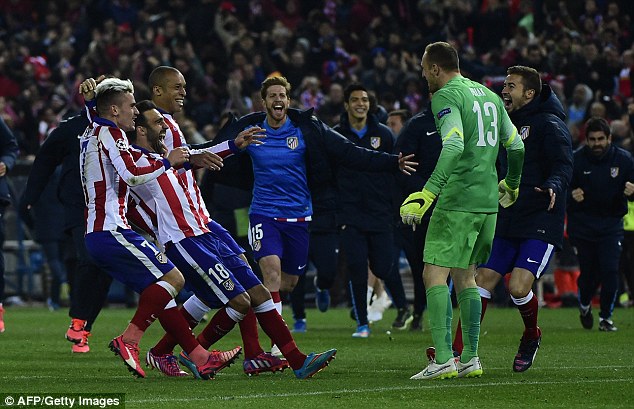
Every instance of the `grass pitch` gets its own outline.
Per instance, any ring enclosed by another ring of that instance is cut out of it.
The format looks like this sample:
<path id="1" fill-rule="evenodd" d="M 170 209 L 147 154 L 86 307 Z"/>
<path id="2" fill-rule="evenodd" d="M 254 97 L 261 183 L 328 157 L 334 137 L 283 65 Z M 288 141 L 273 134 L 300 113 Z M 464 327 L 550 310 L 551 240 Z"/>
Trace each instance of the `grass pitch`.
<path id="1" fill-rule="evenodd" d="M 615 310 L 614 320 L 619 330 L 613 333 L 598 332 L 597 325 L 590 331 L 581 328 L 576 309 L 540 310 L 540 325 L 543 331 L 542 345 L 532 368 L 521 374 L 512 372 L 512 364 L 523 326 L 518 312 L 511 308 L 489 308 L 482 329 L 480 351 L 484 372 L 483 378 L 422 381 L 408 379 L 426 365 L 425 348 L 432 344 L 430 331 L 416 332 L 392 330 L 390 325 L 396 313 L 394 309 L 387 311 L 383 320 L 373 325 L 370 339 L 351 339 L 354 325 L 347 309 L 334 309 L 324 313 L 308 310 L 308 333 L 295 335 L 298 346 L 305 352 L 338 348 L 337 356 L 330 366 L 310 380 L 297 381 L 291 370 L 249 378 L 242 371 L 242 360 L 221 372 L 213 381 L 197 381 L 192 378 L 169 379 L 158 372 L 147 370 L 147 379 L 135 379 L 107 347 L 108 342 L 122 331 L 133 314 L 133 310 L 106 308 L 99 317 L 90 340 L 91 352 L 87 354 L 71 354 L 71 344 L 63 338 L 69 319 L 64 312 L 50 312 L 43 308 L 26 308 L 7 308 L 5 314 L 6 332 L 0 335 L 0 393 L 124 393 L 126 408 L 302 408 L 579 408 L 633 408 L 634 403 L 634 308 Z M 143 355 L 161 335 L 160 324 L 154 323 L 140 344 Z M 237 327 L 215 347 L 225 349 L 241 344 Z M 268 339 L 261 333 L 262 346 L 268 345 Z M 285 321 L 292 323 L 289 314 Z"/>

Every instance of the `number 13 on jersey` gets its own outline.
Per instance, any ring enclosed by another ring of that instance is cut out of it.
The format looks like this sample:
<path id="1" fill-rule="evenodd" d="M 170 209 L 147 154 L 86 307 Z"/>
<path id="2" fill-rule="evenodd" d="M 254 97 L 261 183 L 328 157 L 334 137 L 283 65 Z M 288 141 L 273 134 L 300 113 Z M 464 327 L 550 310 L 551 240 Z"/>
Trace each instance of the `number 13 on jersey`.
<path id="1" fill-rule="evenodd" d="M 478 139 L 477 146 L 487 146 L 487 142 L 491 146 L 496 146 L 497 144 L 499 131 L 498 128 L 498 113 L 496 105 L 493 102 L 487 101 L 482 104 L 478 101 L 473 101 L 473 112 L 476 113 L 477 117 Z M 486 131 L 486 141 L 485 138 L 485 129 Z M 485 120 L 486 122 L 486 128 L 485 125 Z"/>

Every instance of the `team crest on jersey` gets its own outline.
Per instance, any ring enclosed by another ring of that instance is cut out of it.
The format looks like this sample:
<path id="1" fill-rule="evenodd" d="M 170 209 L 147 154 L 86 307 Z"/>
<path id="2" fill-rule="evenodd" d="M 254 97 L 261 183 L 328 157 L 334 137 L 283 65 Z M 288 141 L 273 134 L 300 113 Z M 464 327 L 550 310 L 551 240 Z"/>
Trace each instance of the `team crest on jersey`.
<path id="1" fill-rule="evenodd" d="M 235 287 L 235 285 L 231 279 L 228 279 L 223 282 L 223 284 L 224 288 L 228 291 L 233 291 Z"/>
<path id="2" fill-rule="evenodd" d="M 437 119 L 439 120 L 444 116 L 452 112 L 450 108 L 446 108 L 441 110 L 440 110 L 437 115 Z"/>
<path id="3" fill-rule="evenodd" d="M 370 144 L 372 148 L 377 149 L 378 149 L 381 143 L 381 137 L 371 137 L 370 140 Z"/>
<path id="4" fill-rule="evenodd" d="M 299 144 L 298 137 L 294 136 L 292 137 L 287 137 L 287 141 L 286 139 L 287 145 L 288 147 L 293 150 L 297 148 Z"/>
<path id="5" fill-rule="evenodd" d="M 158 262 L 162 264 L 166 264 L 167 262 L 167 258 L 165 254 L 160 252 L 156 253 L 156 258 Z"/>
<path id="6" fill-rule="evenodd" d="M 252 246 L 254 251 L 259 251 L 261 248 L 261 241 L 259 240 L 254 240 Z"/>
<path id="7" fill-rule="evenodd" d="M 128 150 L 128 147 L 127 143 L 125 139 L 118 139 L 116 142 L 116 146 L 120 151 L 124 151 Z"/>
<path id="8" fill-rule="evenodd" d="M 519 133 L 521 138 L 523 141 L 528 138 L 530 131 L 530 126 L 522 126 Z"/>
<path id="9" fill-rule="evenodd" d="M 610 174 L 612 178 L 614 178 L 618 177 L 619 173 L 619 167 L 612 167 L 610 170 Z"/>

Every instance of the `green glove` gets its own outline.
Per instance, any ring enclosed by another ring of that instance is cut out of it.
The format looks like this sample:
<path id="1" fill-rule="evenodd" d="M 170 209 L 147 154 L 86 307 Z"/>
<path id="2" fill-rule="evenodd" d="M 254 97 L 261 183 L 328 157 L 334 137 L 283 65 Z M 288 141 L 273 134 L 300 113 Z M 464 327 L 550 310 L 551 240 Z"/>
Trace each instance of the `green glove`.
<path id="1" fill-rule="evenodd" d="M 412 193 L 404 201 L 400 208 L 400 215 L 404 224 L 412 225 L 413 224 L 420 224 L 423 216 L 429 208 L 437 196 L 425 188 L 421 191 Z"/>
<path id="2" fill-rule="evenodd" d="M 512 189 L 507 185 L 505 178 L 499 182 L 498 186 L 499 198 L 499 202 L 502 207 L 507 208 L 513 204 L 514 204 L 518 197 L 519 193 L 519 188 Z"/>

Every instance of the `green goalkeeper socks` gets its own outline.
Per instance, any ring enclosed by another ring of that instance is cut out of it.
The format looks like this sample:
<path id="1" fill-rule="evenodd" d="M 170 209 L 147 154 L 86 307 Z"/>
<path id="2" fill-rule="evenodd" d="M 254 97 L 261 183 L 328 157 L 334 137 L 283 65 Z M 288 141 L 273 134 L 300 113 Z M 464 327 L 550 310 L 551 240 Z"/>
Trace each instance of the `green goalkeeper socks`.
<path id="1" fill-rule="evenodd" d="M 461 356 L 461 362 L 465 363 L 474 357 L 478 355 L 478 349 L 480 330 L 480 325 L 482 306 L 481 299 L 477 288 L 468 288 L 457 294 L 457 299 L 460 310 L 460 314 L 464 347 Z"/>
<path id="2" fill-rule="evenodd" d="M 439 285 L 426 289 L 428 316 L 432 338 L 436 352 L 436 362 L 441 364 L 446 362 L 453 357 L 451 342 L 452 304 L 447 285 Z"/>

